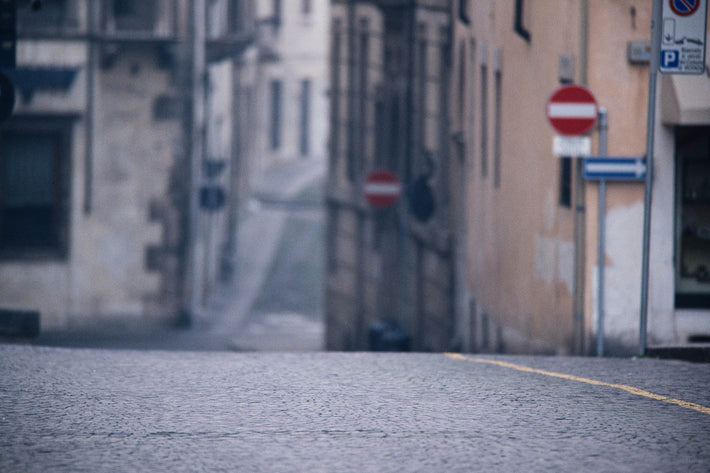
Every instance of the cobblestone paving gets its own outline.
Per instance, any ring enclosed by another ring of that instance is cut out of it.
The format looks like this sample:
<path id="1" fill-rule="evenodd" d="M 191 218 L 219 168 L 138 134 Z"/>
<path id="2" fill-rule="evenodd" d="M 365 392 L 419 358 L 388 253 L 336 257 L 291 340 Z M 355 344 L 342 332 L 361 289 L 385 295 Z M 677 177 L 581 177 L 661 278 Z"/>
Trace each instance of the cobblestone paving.
<path id="1" fill-rule="evenodd" d="M 334 353 L 259 353 L 80 350 L 0 344 L 0 471 L 17 472 L 137 471 L 156 472 L 235 471 L 256 472 L 375 472 L 568 471 L 603 472 L 607 471 L 706 472 L 710 463 L 710 415 L 614 389 L 432 354 Z M 670 361 L 617 359 L 500 357 L 494 358 L 546 370 L 634 386 L 653 392 L 709 406 L 710 366 Z"/>

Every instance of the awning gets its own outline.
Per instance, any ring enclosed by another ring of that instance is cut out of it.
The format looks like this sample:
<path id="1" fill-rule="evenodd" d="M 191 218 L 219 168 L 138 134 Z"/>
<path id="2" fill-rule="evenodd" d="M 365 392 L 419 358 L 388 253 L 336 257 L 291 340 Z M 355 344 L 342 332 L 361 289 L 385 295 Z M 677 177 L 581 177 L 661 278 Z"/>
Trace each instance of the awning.
<path id="1" fill-rule="evenodd" d="M 661 75 L 661 120 L 664 124 L 673 125 L 705 125 L 710 124 L 710 68 L 707 63 L 709 59 L 706 54 L 706 70 L 704 74 L 698 75 Z"/>

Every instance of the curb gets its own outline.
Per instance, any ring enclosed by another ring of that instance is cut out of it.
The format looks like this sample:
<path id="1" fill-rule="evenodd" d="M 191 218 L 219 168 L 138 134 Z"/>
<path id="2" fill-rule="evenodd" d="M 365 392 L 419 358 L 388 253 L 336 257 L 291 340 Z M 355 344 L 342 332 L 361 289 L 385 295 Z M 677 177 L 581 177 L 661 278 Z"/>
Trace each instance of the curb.
<path id="1" fill-rule="evenodd" d="M 703 344 L 695 346 L 689 345 L 669 346 L 647 347 L 646 354 L 649 357 L 664 359 L 672 359 L 700 363 L 710 363 L 710 344 Z"/>

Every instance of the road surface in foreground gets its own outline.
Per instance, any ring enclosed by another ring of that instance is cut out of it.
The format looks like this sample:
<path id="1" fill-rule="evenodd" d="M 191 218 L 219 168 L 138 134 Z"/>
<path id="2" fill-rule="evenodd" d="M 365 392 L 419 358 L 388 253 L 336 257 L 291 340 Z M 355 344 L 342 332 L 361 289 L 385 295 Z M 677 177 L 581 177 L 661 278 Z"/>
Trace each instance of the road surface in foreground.
<path id="1" fill-rule="evenodd" d="M 710 365 L 657 360 L 382 353 L 248 353 L 67 349 L 0 344 L 0 472 L 144 471 L 149 472 L 239 471 L 252 472 L 307 472 L 592 471 L 707 471 L 710 464 Z"/>

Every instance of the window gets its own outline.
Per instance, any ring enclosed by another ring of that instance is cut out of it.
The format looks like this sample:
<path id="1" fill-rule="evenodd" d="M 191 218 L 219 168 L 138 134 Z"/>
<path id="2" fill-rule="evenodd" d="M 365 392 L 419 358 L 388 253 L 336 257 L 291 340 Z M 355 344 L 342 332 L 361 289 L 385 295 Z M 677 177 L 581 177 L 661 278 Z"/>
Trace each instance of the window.
<path id="1" fill-rule="evenodd" d="M 271 97 L 271 119 L 270 121 L 271 125 L 270 144 L 272 150 L 278 150 L 281 146 L 281 118 L 282 85 L 280 80 L 272 80 L 270 85 Z"/>
<path id="2" fill-rule="evenodd" d="M 459 19 L 466 24 L 470 24 L 470 0 L 459 0 Z"/>
<path id="3" fill-rule="evenodd" d="M 253 20 L 253 15 L 251 3 L 249 0 L 230 0 L 228 4 L 228 31 L 232 33 L 237 33 L 249 31 L 251 29 Z"/>
<path id="4" fill-rule="evenodd" d="M 418 66 L 416 82 L 417 106 L 416 140 L 417 148 L 415 151 L 416 157 L 421 157 L 427 148 L 427 114 L 428 82 L 427 71 L 429 66 L 428 55 L 428 51 L 429 45 L 427 39 L 427 32 L 425 24 L 418 24 L 418 52 L 417 54 Z M 414 178 L 412 170 L 412 159 L 407 160 L 407 170 L 406 179 L 408 181 Z"/>
<path id="5" fill-rule="evenodd" d="M 710 308 L 710 126 L 695 126 L 693 127 L 678 127 L 675 132 L 677 176 L 676 194 L 676 308 Z"/>
<path id="6" fill-rule="evenodd" d="M 76 12 L 77 8 L 73 1 L 70 9 L 70 0 L 42 0 L 42 8 L 38 9 L 29 8 L 28 2 L 18 5 L 17 12 L 17 30 L 23 33 L 29 33 L 39 31 L 51 31 L 74 30 L 78 29 L 79 25 L 79 21 Z"/>
<path id="7" fill-rule="evenodd" d="M 366 145 L 368 125 L 369 121 L 367 116 L 368 106 L 368 98 L 369 83 L 368 78 L 370 37 L 368 21 L 364 18 L 360 23 L 359 53 L 360 55 L 359 66 L 358 89 L 358 123 L 357 127 L 358 133 L 358 153 L 359 155 L 353 164 L 354 176 L 358 177 L 359 173 L 366 162 L 367 158 L 367 147 Z"/>
<path id="8" fill-rule="evenodd" d="M 310 132 L 311 82 L 308 78 L 301 81 L 301 99 L 300 122 L 300 152 L 302 156 L 308 156 L 310 149 Z"/>
<path id="9" fill-rule="evenodd" d="M 341 105 L 340 79 L 341 73 L 340 55 L 341 49 L 341 21 L 335 20 L 332 25 L 331 56 L 330 65 L 331 69 L 330 100 L 331 112 L 330 110 L 331 120 L 330 155 L 330 169 L 333 175 L 337 175 L 336 169 L 338 162 L 338 156 L 340 152 L 341 128 L 341 119 L 340 115 Z"/>
<path id="10" fill-rule="evenodd" d="M 124 31 L 152 31 L 155 23 L 154 13 L 155 14 L 154 2 L 149 0 L 113 0 L 111 7 L 111 13 L 115 22 L 116 29 Z"/>
<path id="11" fill-rule="evenodd" d="M 281 0 L 273 0 L 273 24 L 277 27 L 281 25 L 282 19 L 282 9 Z"/>
<path id="12" fill-rule="evenodd" d="M 571 169 L 572 157 L 561 157 L 559 160 L 559 205 L 566 208 L 571 208 L 572 173 Z"/>
<path id="13" fill-rule="evenodd" d="M 481 95 L 480 133 L 481 170 L 482 177 L 487 177 L 488 171 L 488 70 L 486 62 L 484 61 L 481 66 L 480 75 Z M 481 55 L 485 57 L 485 53 Z"/>
<path id="14" fill-rule="evenodd" d="M 468 80 L 469 84 L 469 91 L 468 93 L 470 102 L 468 104 L 468 124 L 469 148 L 473 151 L 475 142 L 476 112 L 476 91 L 477 91 L 475 79 L 476 65 L 476 43 L 473 39 L 470 44 L 470 55 L 471 73 Z"/>
<path id="15" fill-rule="evenodd" d="M 33 120 L 26 122 L 15 121 L 0 131 L 0 256 L 7 259 L 34 257 L 66 257 L 67 239 L 69 180 L 68 173 L 69 127 L 60 120 L 42 121 Z"/>
<path id="16" fill-rule="evenodd" d="M 311 14 L 312 10 L 312 0 L 302 0 L 301 8 L 304 15 L 308 15 Z"/>
<path id="17" fill-rule="evenodd" d="M 500 68 L 497 66 L 494 78 L 495 97 L 494 112 L 495 110 L 494 123 L 494 149 L 493 153 L 494 167 L 494 187 L 499 189 L 501 178 L 501 130 L 502 98 L 502 77 Z"/>

